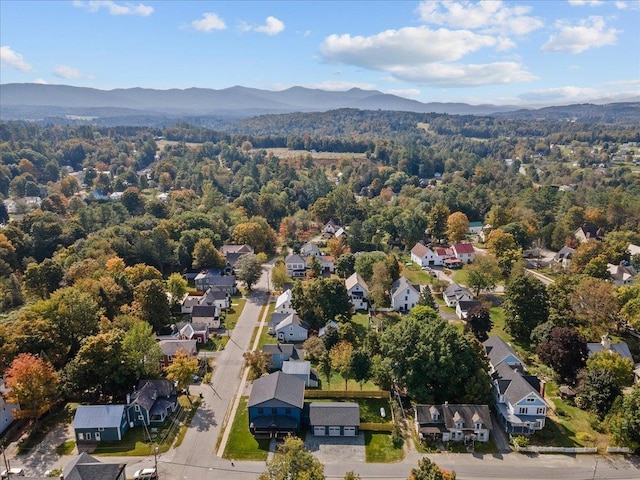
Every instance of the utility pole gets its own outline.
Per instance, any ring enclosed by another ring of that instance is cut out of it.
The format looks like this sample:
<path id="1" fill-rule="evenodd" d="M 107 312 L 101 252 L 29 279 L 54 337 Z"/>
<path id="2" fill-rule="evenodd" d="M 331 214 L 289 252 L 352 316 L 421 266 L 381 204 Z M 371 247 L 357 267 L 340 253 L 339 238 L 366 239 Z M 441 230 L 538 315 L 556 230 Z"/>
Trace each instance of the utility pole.
<path id="1" fill-rule="evenodd" d="M 158 448 L 156 445 L 154 448 L 154 465 L 156 477 L 157 480 L 159 478 L 158 471 L 158 465 L 157 458 Z"/>
<path id="2" fill-rule="evenodd" d="M 5 467 L 5 468 L 8 473 L 10 469 L 8 461 L 5 454 L 5 448 L 6 447 L 2 446 L 0 448 L 2 448 L 2 454 Z"/>

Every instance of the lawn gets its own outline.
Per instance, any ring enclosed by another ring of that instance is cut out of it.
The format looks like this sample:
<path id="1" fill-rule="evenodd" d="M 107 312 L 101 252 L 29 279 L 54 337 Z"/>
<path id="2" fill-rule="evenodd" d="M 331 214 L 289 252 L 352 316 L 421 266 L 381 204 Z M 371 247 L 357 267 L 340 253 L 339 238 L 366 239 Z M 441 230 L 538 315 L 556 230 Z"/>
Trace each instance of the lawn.
<path id="1" fill-rule="evenodd" d="M 271 313 L 275 310 L 275 302 L 271 302 L 268 306 L 268 310 L 267 315 L 264 326 L 261 332 L 261 335 L 258 341 L 257 350 L 261 350 L 263 345 L 272 343 L 276 343 L 277 340 L 275 336 L 268 333 L 269 327 L 270 317 Z M 253 347 L 254 341 L 260 327 L 259 328 L 259 324 L 255 329 L 250 344 L 251 347 Z M 261 320 L 264 313 L 264 306 L 261 310 L 259 319 Z"/>
<path id="2" fill-rule="evenodd" d="M 239 317 L 243 310 L 246 303 L 246 299 L 238 296 L 234 296 L 230 298 L 232 302 L 230 309 L 226 313 L 224 320 L 224 325 L 226 330 L 229 331 L 233 329 L 237 323 Z"/>
<path id="3" fill-rule="evenodd" d="M 452 278 L 454 282 L 464 286 L 468 286 L 468 273 L 467 269 L 463 267 L 463 269 L 455 270 L 453 274 L 452 273 Z"/>
<path id="4" fill-rule="evenodd" d="M 393 445 L 390 434 L 384 433 L 376 433 L 365 431 L 365 448 L 366 462 L 371 463 L 387 463 L 398 462 L 404 458 L 404 452 L 403 448 L 396 449 Z"/>
<path id="5" fill-rule="evenodd" d="M 224 457 L 230 459 L 257 461 L 266 461 L 269 451 L 270 440 L 266 439 L 256 440 L 250 432 L 249 427 L 247 403 L 248 397 L 242 397 L 239 404 L 224 453 Z"/>
<path id="6" fill-rule="evenodd" d="M 391 423 L 391 407 L 388 399 L 382 398 L 314 398 L 307 400 L 311 402 L 353 402 L 358 403 L 361 423 L 376 423 L 380 424 Z M 385 409 L 386 414 L 385 418 L 381 417 L 380 412 L 381 407 Z"/>

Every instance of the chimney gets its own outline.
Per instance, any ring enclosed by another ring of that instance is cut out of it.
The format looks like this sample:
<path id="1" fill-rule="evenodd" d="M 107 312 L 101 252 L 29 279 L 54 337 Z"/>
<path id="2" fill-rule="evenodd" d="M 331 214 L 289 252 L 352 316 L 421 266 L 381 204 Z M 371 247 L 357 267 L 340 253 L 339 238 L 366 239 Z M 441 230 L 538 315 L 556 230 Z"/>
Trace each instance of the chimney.
<path id="1" fill-rule="evenodd" d="M 546 389 L 546 381 L 544 380 L 539 379 L 539 391 L 540 395 L 544 398 Z"/>
<path id="2" fill-rule="evenodd" d="M 128 406 L 131 402 L 131 397 L 129 393 L 127 393 L 126 398 L 126 403 Z"/>
<path id="3" fill-rule="evenodd" d="M 608 335 L 609 334 L 606 334 L 602 336 L 602 340 L 601 343 L 603 347 L 603 349 L 607 351 L 611 350 L 611 340 Z"/>

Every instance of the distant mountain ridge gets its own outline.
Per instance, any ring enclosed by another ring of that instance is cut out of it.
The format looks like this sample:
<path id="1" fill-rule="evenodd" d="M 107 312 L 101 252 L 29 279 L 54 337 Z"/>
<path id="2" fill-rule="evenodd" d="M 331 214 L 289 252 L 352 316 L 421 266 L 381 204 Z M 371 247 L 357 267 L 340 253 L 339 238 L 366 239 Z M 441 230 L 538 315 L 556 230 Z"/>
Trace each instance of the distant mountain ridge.
<path id="1" fill-rule="evenodd" d="M 345 108 L 442 114 L 496 116 L 522 120 L 572 120 L 596 122 L 632 123 L 640 120 L 640 105 L 637 98 L 632 99 L 634 103 L 615 103 L 570 105 L 532 109 L 511 105 L 470 105 L 465 103 L 421 102 L 378 91 L 355 88 L 345 91 L 329 91 L 296 86 L 282 91 L 273 91 L 237 86 L 219 90 L 203 88 L 157 90 L 145 88 L 102 90 L 93 88 L 29 83 L 0 84 L 0 121 L 12 120 L 55 121 L 59 120 L 84 121 L 107 125 L 122 124 L 156 126 L 182 122 L 193 122 L 211 126 L 243 118 L 269 114 L 323 112 Z"/>

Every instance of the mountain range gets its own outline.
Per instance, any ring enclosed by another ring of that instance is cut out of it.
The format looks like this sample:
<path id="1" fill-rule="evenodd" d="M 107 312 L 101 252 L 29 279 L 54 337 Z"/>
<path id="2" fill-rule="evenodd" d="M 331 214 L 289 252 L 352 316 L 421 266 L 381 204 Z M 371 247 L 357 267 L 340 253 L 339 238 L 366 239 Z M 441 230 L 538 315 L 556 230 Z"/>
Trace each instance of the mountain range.
<path id="1" fill-rule="evenodd" d="M 356 88 L 341 92 L 295 87 L 280 91 L 273 91 L 237 86 L 221 90 L 198 88 L 161 90 L 138 88 L 104 90 L 82 87 L 28 83 L 0 84 L 0 120 L 42 120 L 48 118 L 94 121 L 124 121 L 128 118 L 133 124 L 154 124 L 161 118 L 165 121 L 185 121 L 198 117 L 213 117 L 240 118 L 266 114 L 325 111 L 343 108 L 354 108 L 364 110 L 385 110 L 468 115 L 493 115 L 510 116 L 518 111 L 516 118 L 538 118 L 536 111 L 512 105 L 471 105 L 464 103 L 421 102 L 374 90 L 364 90 Z M 571 115 L 571 108 L 564 107 L 561 119 Z M 591 114 L 601 106 L 592 104 Z M 549 116 L 552 112 L 546 111 L 544 117 Z"/>

